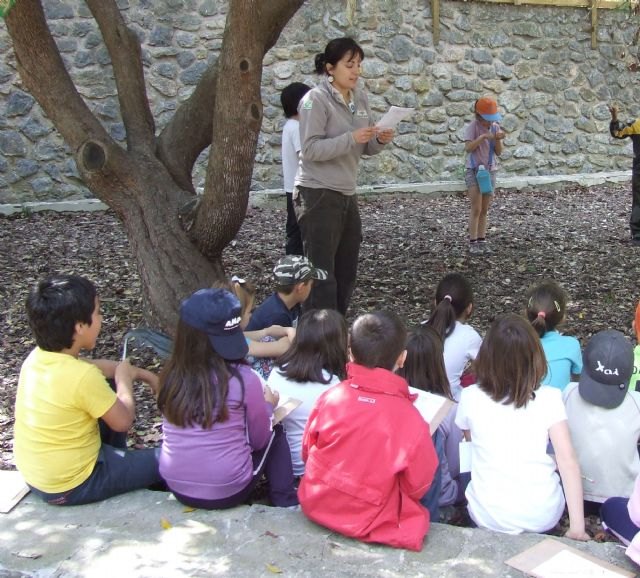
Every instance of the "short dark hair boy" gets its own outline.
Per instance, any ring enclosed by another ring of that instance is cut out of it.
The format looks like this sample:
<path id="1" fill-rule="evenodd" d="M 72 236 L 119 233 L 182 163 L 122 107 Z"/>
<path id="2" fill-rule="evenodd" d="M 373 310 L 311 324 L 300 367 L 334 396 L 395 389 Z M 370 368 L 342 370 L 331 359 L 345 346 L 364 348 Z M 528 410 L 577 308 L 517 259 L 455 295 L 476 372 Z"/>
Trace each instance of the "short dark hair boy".
<path id="1" fill-rule="evenodd" d="M 293 193 L 295 186 L 295 178 L 299 164 L 301 147 L 298 109 L 300 102 L 306 93 L 312 88 L 301 82 L 294 82 L 285 87 L 281 94 L 281 102 L 286 121 L 282 129 L 281 153 L 283 180 L 283 186 L 286 196 L 287 216 L 285 254 L 303 255 L 304 251 L 302 238 L 293 203 Z"/>
<path id="2" fill-rule="evenodd" d="M 392 371 L 406 347 L 407 332 L 404 324 L 396 313 L 385 311 L 365 314 L 357 318 L 352 327 L 350 335 L 350 342 L 351 352 L 354 362 L 371 369 L 376 368 L 381 368 Z"/>
<path id="3" fill-rule="evenodd" d="M 38 347 L 47 351 L 59 351 L 72 347 L 76 323 L 82 322 L 90 325 L 92 314 L 94 310 L 97 294 L 95 287 L 88 279 L 74 275 L 62 275 L 48 278 L 43 280 L 37 285 L 37 289 L 31 291 L 27 297 L 26 306 L 28 321 Z"/>
<path id="4" fill-rule="evenodd" d="M 298 114 L 298 106 L 304 95 L 312 88 L 304 83 L 295 82 L 286 86 L 282 91 L 280 99 L 284 114 L 286 118 L 292 118 Z"/>
<path id="5" fill-rule="evenodd" d="M 104 360 L 86 360 L 79 358 L 80 351 L 94 349 L 101 327 L 100 304 L 95 287 L 88 279 L 73 275 L 54 275 L 38 283 L 30 292 L 26 302 L 27 314 L 37 345 L 22 365 L 16 397 L 14 454 L 18 468 L 34 493 L 49 503 L 59 505 L 74 505 L 94 502 L 132 490 L 146 487 L 161 482 L 155 449 L 126 451 L 126 432 L 135 418 L 135 405 L 132 389 L 134 379 L 145 381 L 155 390 L 157 386 L 157 376 L 145 370 L 136 368 L 127 363 Z M 107 382 L 107 378 L 114 380 L 114 388 Z M 97 426 L 100 417 L 100 434 Z"/>
<path id="6" fill-rule="evenodd" d="M 312 520 L 333 530 L 366 542 L 376 542 L 419 551 L 429 527 L 429 513 L 420 503 L 433 481 L 438 462 L 427 424 L 414 406 L 407 382 L 392 371 L 404 364 L 406 329 L 396 314 L 388 312 L 376 312 L 361 316 L 355 322 L 351 332 L 351 352 L 354 362 L 348 365 L 346 380 L 328 389 L 317 401 L 307 423 L 303 439 L 302 456 L 306 464 L 298 495 L 303 512 Z"/>
<path id="7" fill-rule="evenodd" d="M 295 327 L 300 311 L 300 306 L 309 296 L 314 280 L 327 280 L 327 271 L 317 268 L 305 257 L 297 255 L 287 255 L 279 260 L 274 267 L 273 272 L 276 286 L 273 294 L 269 297 L 254 311 L 245 331 L 255 331 L 267 328 L 273 325 L 280 325 L 284 327 Z"/>

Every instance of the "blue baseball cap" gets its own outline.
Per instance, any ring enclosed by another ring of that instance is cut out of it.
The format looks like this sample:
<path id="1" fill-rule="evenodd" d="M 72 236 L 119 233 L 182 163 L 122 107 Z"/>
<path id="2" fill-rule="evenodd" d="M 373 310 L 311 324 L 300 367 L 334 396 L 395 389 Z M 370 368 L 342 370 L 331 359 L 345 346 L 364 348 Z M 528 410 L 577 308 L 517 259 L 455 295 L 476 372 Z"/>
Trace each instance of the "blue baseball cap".
<path id="1" fill-rule="evenodd" d="M 232 293 L 224 289 L 214 288 L 199 290 L 182 302 L 180 309 L 180 317 L 182 321 L 191 327 L 206 333 L 214 350 L 223 358 L 227 360 L 242 360 L 248 353 L 248 346 L 241 327 L 241 304 L 237 297 Z"/>

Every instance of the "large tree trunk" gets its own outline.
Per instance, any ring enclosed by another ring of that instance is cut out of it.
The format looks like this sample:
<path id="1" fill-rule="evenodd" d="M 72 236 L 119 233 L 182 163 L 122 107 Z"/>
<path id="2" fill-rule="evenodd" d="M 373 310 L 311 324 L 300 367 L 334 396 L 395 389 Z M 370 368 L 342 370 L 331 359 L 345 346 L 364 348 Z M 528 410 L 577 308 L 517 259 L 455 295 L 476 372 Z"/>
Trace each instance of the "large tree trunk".
<path id="1" fill-rule="evenodd" d="M 99 192 L 102 199 L 112 196 L 115 183 L 127 192 L 126 203 L 122 208 L 116 202 L 112 204 L 125 228 L 142 283 L 146 322 L 153 327 L 162 328 L 171 333 L 177 322 L 178 305 L 180 301 L 197 289 L 210 286 L 213 281 L 224 277 L 224 270 L 220 259 L 207 259 L 195 246 L 186 232 L 182 216 L 182 206 L 192 198 L 191 193 L 179 189 L 163 165 L 157 158 L 134 155 L 121 165 L 118 176 L 110 176 L 101 183 L 82 171 L 93 190 Z M 78 164 L 82 165 L 82 159 L 78 159 Z"/>
<path id="2" fill-rule="evenodd" d="M 74 86 L 51 35 L 39 0 L 19 0 L 5 19 L 23 82 L 74 152 L 79 171 L 89 189 L 112 208 L 124 224 L 142 281 L 147 321 L 170 332 L 176 323 L 179 300 L 225 275 L 220 255 L 225 246 L 234 238 L 245 216 L 255 152 L 262 119 L 260 92 L 263 56 L 275 43 L 284 27 L 305 0 L 229 0 L 228 15 L 220 57 L 206 72 L 191 97 L 184 102 L 158 138 L 146 95 L 140 45 L 135 34 L 128 28 L 114 0 L 86 0 L 110 54 L 127 141 L 127 150 L 118 145 L 94 116 Z M 198 155 L 211 144 L 205 192 L 199 205 L 195 203 L 191 174 Z"/>

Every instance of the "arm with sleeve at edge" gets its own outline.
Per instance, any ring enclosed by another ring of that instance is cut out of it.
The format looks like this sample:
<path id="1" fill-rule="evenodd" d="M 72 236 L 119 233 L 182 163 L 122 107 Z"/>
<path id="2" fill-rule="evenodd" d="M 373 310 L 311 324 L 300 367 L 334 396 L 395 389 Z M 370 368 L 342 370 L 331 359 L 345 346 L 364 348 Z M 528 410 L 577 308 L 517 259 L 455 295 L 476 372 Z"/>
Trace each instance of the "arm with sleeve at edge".
<path id="1" fill-rule="evenodd" d="M 464 438 L 463 434 L 453 420 L 451 420 L 451 429 L 447 433 L 445 441 L 445 455 L 447 460 L 449 472 L 453 479 L 458 478 L 460 474 L 460 464 L 459 445 Z"/>
<path id="2" fill-rule="evenodd" d="M 313 108 L 307 109 L 301 107 L 299 120 L 300 124 L 301 156 L 304 160 L 313 161 L 328 161 L 348 153 L 356 145 L 350 130 L 336 137 L 330 138 L 326 136 L 325 129 L 329 116 L 335 112 L 326 107 L 319 99 L 314 99 Z"/>
<path id="3" fill-rule="evenodd" d="M 245 381 L 245 397 L 244 402 L 246 414 L 246 425 L 248 434 L 249 444 L 253 450 L 259 450 L 265 447 L 269 440 L 271 433 L 271 417 L 273 413 L 273 405 L 265 401 L 262 386 L 257 376 L 244 374 L 243 377 Z"/>
<path id="4" fill-rule="evenodd" d="M 364 150 L 363 154 L 370 156 L 380 153 L 387 146 L 379 141 L 377 135 L 370 139 L 367 143 Z M 365 108 L 367 112 L 369 120 L 369 127 L 375 126 L 371 113 L 369 105 L 368 100 L 364 94 L 365 102 Z"/>
<path id="5" fill-rule="evenodd" d="M 115 371 L 118 364 L 118 362 L 112 360 L 104 359 L 96 359 L 82 358 L 84 359 L 98 368 L 107 379 L 113 379 L 115 375 Z"/>
<path id="6" fill-rule="evenodd" d="M 304 429 L 302 440 L 302 446 L 301 453 L 302 461 L 306 464 L 311 447 L 316 445 L 318 436 L 316 426 L 316 422 L 318 415 L 319 400 L 317 400 L 310 414 Z"/>
<path id="7" fill-rule="evenodd" d="M 572 376 L 579 376 L 582 371 L 583 367 L 582 354 L 580 344 L 576 339 L 574 343 L 575 347 L 571 362 L 571 372 Z"/>
<path id="8" fill-rule="evenodd" d="M 585 541 L 590 539 L 585 530 L 583 498 L 583 491 L 580 467 L 572 444 L 567 420 L 563 420 L 552 425 L 549 430 L 549 434 L 553 447 L 565 495 L 570 522 L 570 526 L 565 536 L 573 539 Z"/>
<path id="9" fill-rule="evenodd" d="M 476 150 L 485 139 L 486 141 L 486 133 L 483 133 L 475 139 L 471 140 L 465 141 L 465 152 L 470 153 Z"/>
<path id="10" fill-rule="evenodd" d="M 127 362 L 121 362 L 116 365 L 114 377 L 116 385 L 116 401 L 106 413 L 101 417 L 110 428 L 117 432 L 126 432 L 131 426 L 135 418 L 135 402 L 133 394 L 133 381 L 135 378 L 137 369 L 132 366 Z"/>
<path id="11" fill-rule="evenodd" d="M 147 384 L 151 389 L 155 395 L 157 395 L 159 384 L 158 376 L 149 370 L 132 366 L 134 371 L 132 381 L 141 381 Z M 86 359 L 99 369 L 107 379 L 114 379 L 119 362 L 105 359 Z"/>
<path id="12" fill-rule="evenodd" d="M 625 125 L 618 120 L 610 122 L 610 132 L 611 136 L 617 139 L 622 139 L 631 136 L 636 135 L 640 135 L 640 117 L 634 121 L 630 122 Z"/>
<path id="13" fill-rule="evenodd" d="M 249 340 L 248 344 L 250 356 L 263 358 L 276 358 L 282 355 L 290 348 L 291 344 L 290 340 L 286 337 L 283 337 L 275 341 L 266 342 Z"/>
<path id="14" fill-rule="evenodd" d="M 431 486 L 438 466 L 438 460 L 431 436 L 428 424 L 421 420 L 426 432 L 421 432 L 416 436 L 418 440 L 407 460 L 407 467 L 401 472 L 399 481 L 401 490 L 414 499 L 421 499 Z"/>

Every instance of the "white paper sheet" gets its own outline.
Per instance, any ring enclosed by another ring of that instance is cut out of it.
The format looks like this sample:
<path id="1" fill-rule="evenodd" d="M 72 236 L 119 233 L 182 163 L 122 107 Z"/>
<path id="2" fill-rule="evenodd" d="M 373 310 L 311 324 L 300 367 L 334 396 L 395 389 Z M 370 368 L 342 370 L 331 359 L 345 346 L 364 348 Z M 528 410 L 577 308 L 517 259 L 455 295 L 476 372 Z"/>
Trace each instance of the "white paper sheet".
<path id="1" fill-rule="evenodd" d="M 463 440 L 459 445 L 460 469 L 460 473 L 466 473 L 471 471 L 472 458 L 473 448 L 473 442 L 468 442 Z"/>
<path id="2" fill-rule="evenodd" d="M 401 121 L 409 116 L 414 112 L 415 108 L 407 108 L 392 106 L 389 110 L 379 121 L 376 126 L 379 128 L 389 128 L 394 129 Z"/>
<path id="3" fill-rule="evenodd" d="M 619 578 L 621 574 L 598 565 L 567 550 L 563 550 L 531 570 L 536 577 L 543 578 Z"/>
<path id="4" fill-rule="evenodd" d="M 444 397 L 410 387 L 409 388 L 410 393 L 418 396 L 414 404 L 426 422 L 430 425 L 431 433 L 433 434 L 444 418 L 453 404 L 453 402 Z"/>

